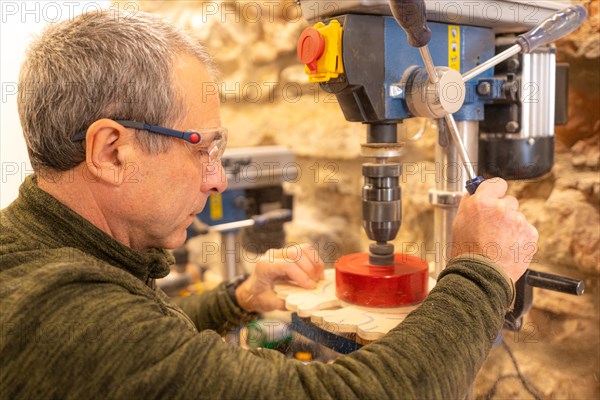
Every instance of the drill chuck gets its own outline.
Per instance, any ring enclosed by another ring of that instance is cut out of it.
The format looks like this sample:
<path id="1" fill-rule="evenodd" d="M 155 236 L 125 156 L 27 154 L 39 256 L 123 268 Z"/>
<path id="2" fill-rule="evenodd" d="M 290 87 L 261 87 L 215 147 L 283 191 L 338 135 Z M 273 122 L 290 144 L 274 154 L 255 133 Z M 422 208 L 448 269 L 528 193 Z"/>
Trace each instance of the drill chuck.
<path id="1" fill-rule="evenodd" d="M 402 214 L 401 191 L 399 184 L 402 169 L 400 163 L 391 163 L 387 164 L 363 164 L 363 175 L 365 179 L 365 184 L 363 188 L 363 226 L 369 239 L 377 242 L 376 246 L 381 247 L 381 251 L 371 251 L 371 260 L 374 265 L 390 265 L 393 261 L 393 246 L 386 245 L 388 241 L 392 241 L 397 235 L 401 225 Z"/>

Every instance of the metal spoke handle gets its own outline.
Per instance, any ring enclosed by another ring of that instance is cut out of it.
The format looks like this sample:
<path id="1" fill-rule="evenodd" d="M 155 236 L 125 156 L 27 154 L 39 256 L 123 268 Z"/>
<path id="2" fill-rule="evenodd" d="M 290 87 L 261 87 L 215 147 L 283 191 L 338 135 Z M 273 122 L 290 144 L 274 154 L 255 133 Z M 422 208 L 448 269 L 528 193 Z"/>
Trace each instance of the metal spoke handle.
<path id="1" fill-rule="evenodd" d="M 559 11 L 536 27 L 528 32 L 517 37 L 517 44 L 471 70 L 462 76 L 463 84 L 471 79 L 520 52 L 529 53 L 538 47 L 555 41 L 577 29 L 585 20 L 587 16 L 587 10 L 582 6 L 576 4 Z M 389 0 L 390 8 L 395 19 L 405 31 L 410 45 L 419 48 L 431 84 L 438 84 L 440 78 L 433 62 L 428 46 L 432 33 L 428 26 L 426 18 L 426 8 L 424 0 Z M 483 177 L 476 176 L 474 169 L 463 142 L 460 137 L 454 116 L 444 107 L 443 116 L 449 128 L 452 137 L 468 175 L 467 188 L 470 194 L 474 194 L 480 184 L 484 181 Z"/>
<path id="2" fill-rule="evenodd" d="M 528 32 L 517 37 L 517 44 L 499 54 L 468 72 L 463 75 L 463 81 L 466 82 L 518 53 L 530 53 L 536 48 L 553 42 L 571 33 L 581 26 L 587 17 L 587 11 L 582 5 L 574 5 L 559 11 L 536 27 Z"/>

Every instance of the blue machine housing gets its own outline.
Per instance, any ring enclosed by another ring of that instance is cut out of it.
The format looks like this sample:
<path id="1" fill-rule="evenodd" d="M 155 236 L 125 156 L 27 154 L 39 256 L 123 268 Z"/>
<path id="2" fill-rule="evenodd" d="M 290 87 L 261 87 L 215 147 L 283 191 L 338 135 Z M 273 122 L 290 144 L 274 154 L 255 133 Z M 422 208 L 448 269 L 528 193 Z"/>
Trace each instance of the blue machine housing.
<path id="1" fill-rule="evenodd" d="M 385 17 L 384 27 L 385 49 L 385 116 L 385 120 L 399 120 L 412 117 L 403 98 L 394 98 L 389 95 L 391 86 L 400 82 L 406 70 L 412 66 L 424 67 L 419 50 L 410 46 L 405 32 L 392 17 Z M 461 74 L 470 70 L 495 55 L 495 35 L 493 30 L 488 28 L 465 26 L 459 26 L 460 32 L 460 58 Z M 484 105 L 490 98 L 478 96 L 476 88 L 480 79 L 488 81 L 494 77 L 494 70 L 490 69 L 471 81 L 467 82 L 465 104 L 454 116 L 457 121 L 473 120 L 482 121 L 484 117 Z M 428 23 L 434 38 L 429 44 L 429 46 L 433 61 L 436 66 L 448 66 L 449 44 L 449 24 L 437 23 Z"/>
<path id="2" fill-rule="evenodd" d="M 219 225 L 244 220 L 248 218 L 246 208 L 240 200 L 244 200 L 246 196 L 245 190 L 241 189 L 231 189 L 226 191 L 219 195 L 213 195 L 209 197 L 207 205 L 199 215 L 201 221 L 210 226 Z"/>
<path id="3" fill-rule="evenodd" d="M 409 112 L 404 95 L 400 91 L 403 75 L 413 67 L 425 68 L 419 50 L 410 46 L 406 34 L 394 18 L 374 15 L 349 14 L 334 18 L 343 25 L 342 53 L 344 72 L 340 77 L 320 84 L 323 90 L 335 94 L 346 119 L 351 122 L 360 122 L 373 125 L 390 125 L 414 116 Z M 434 39 L 428 44 L 434 63 L 439 67 L 446 67 L 449 63 L 449 54 L 460 59 L 460 72 L 465 73 L 495 55 L 495 32 L 488 28 L 456 25 L 441 23 L 429 23 Z M 484 105 L 499 95 L 498 89 L 482 97 L 477 92 L 477 86 L 480 80 L 486 80 L 499 84 L 495 88 L 501 87 L 501 82 L 495 82 L 494 70 L 490 69 L 466 84 L 465 102 L 462 108 L 455 114 L 455 118 L 460 121 L 469 120 L 480 121 L 484 120 Z M 453 27 L 457 27 L 460 38 L 449 40 L 449 32 Z M 452 50 L 452 44 L 457 42 L 461 45 Z"/>
<path id="4" fill-rule="evenodd" d="M 243 189 L 229 189 L 221 194 L 210 196 L 204 209 L 197 217 L 206 225 L 211 226 L 240 221 L 247 219 L 247 211 L 242 201 L 246 196 L 246 191 Z M 187 241 L 198 234 L 192 224 L 187 230 Z"/>

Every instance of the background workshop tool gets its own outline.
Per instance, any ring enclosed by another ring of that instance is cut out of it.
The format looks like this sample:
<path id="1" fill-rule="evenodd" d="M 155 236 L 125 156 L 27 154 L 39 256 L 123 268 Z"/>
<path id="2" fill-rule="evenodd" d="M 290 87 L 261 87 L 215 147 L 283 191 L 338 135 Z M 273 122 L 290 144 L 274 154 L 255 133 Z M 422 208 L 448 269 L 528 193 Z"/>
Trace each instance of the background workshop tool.
<path id="1" fill-rule="evenodd" d="M 555 47 L 551 43 L 578 28 L 587 16 L 585 8 L 554 1 L 537 4 L 514 1 L 492 2 L 500 11 L 495 19 L 473 7 L 473 2 L 453 2 L 460 12 L 440 12 L 440 1 L 360 0 L 330 2 L 326 8 L 321 1 L 300 0 L 305 17 L 315 25 L 304 30 L 298 42 L 298 55 L 311 82 L 318 82 L 323 90 L 335 95 L 347 120 L 366 124 L 367 140 L 362 147 L 362 155 L 372 161 L 363 164 L 363 226 L 372 243 L 368 253 L 345 256 L 336 261 L 336 294 L 342 300 L 370 307 L 392 307 L 417 303 L 426 297 L 428 269 L 424 261 L 394 252 L 393 242 L 401 225 L 401 191 L 399 185 L 402 168 L 400 161 L 402 144 L 398 142 L 397 125 L 407 118 L 422 117 L 437 119 L 440 130 L 436 156 L 437 166 L 453 166 L 430 192 L 430 201 L 435 206 L 434 239 L 441 254 L 451 243 L 451 225 L 466 187 L 473 194 L 484 178 L 476 174 L 514 179 L 536 178 L 552 169 L 554 148 L 554 124 L 566 123 L 567 65 L 556 65 Z M 523 314 L 531 305 L 531 286 L 578 295 L 583 294 L 583 282 L 529 270 L 517 285 L 517 307 L 507 318 L 506 327 L 520 329 Z M 447 257 L 437 254 L 434 276 L 443 269 Z M 537 19 L 526 18 L 532 13 L 507 11 L 533 9 Z"/>
<path id="2" fill-rule="evenodd" d="M 228 181 L 228 188 L 224 193 L 210 196 L 207 206 L 199 216 L 200 220 L 209 227 L 208 231 L 221 233 L 223 246 L 222 251 L 225 256 L 224 271 L 224 280 L 230 279 L 239 274 L 240 255 L 242 246 L 256 254 L 261 254 L 269 249 L 282 247 L 285 243 L 285 233 L 283 224 L 292 220 L 292 197 L 284 192 L 283 185 L 284 181 L 295 181 L 297 174 L 293 155 L 287 148 L 276 146 L 267 146 L 263 147 L 230 149 L 226 152 L 222 162 Z M 243 228 L 246 233 L 242 237 L 239 231 Z"/>
<path id="3" fill-rule="evenodd" d="M 292 220 L 293 197 L 286 193 L 283 186 L 284 182 L 293 182 L 297 180 L 298 170 L 294 155 L 287 148 L 279 146 L 265 146 L 259 147 L 228 149 L 223 156 L 222 163 L 228 182 L 228 189 L 223 193 L 210 196 L 207 205 L 203 211 L 189 228 L 187 240 L 213 232 L 219 232 L 221 236 L 220 257 L 223 261 L 222 280 L 228 280 L 244 272 L 241 267 L 242 253 L 262 254 L 269 249 L 282 247 L 285 243 L 284 223 Z M 190 262 L 185 244 L 174 252 L 176 263 L 169 276 L 156 282 L 167 293 L 176 295 L 190 286 L 208 269 L 206 265 L 195 265 Z"/>

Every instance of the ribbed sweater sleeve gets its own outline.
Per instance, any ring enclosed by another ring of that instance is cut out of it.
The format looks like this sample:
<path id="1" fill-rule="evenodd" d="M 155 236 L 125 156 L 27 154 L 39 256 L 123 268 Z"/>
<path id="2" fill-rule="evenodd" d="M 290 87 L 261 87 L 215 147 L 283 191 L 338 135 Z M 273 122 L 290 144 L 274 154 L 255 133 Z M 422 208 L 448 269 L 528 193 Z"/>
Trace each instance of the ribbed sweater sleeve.
<path id="1" fill-rule="evenodd" d="M 187 360 L 185 368 L 178 362 L 174 363 L 179 373 L 165 366 L 158 375 L 165 379 L 163 393 L 169 397 L 244 398 L 311 398 L 315 399 L 382 398 L 463 398 L 488 353 L 501 327 L 505 311 L 512 297 L 511 287 L 503 276 L 481 260 L 460 258 L 452 261 L 440 278 L 438 284 L 421 307 L 409 315 L 405 321 L 384 338 L 350 355 L 341 357 L 331 366 L 317 363 L 306 365 L 286 359 L 278 353 L 268 350 L 249 352 L 223 344 L 218 336 L 208 331 L 188 337 L 179 349 L 162 349 L 173 357 L 185 348 L 184 353 L 196 356 Z M 144 384 L 129 385 L 118 395 L 126 397 L 148 387 Z M 153 392 L 144 392 L 151 397 Z"/>
<path id="2" fill-rule="evenodd" d="M 459 259 L 452 261 L 425 302 L 400 325 L 382 339 L 338 360 L 330 365 L 315 363 L 307 365 L 285 359 L 281 354 L 268 350 L 250 352 L 227 344 L 212 330 L 197 331 L 172 310 L 164 308 L 143 294 L 144 288 L 133 290 L 114 284 L 89 282 L 64 286 L 59 291 L 40 294 L 27 317 L 30 330 L 5 332 L 2 349 L 2 398 L 9 398 L 186 398 L 235 399 L 282 398 L 344 399 L 353 398 L 462 398 L 485 358 L 502 324 L 503 316 L 512 295 L 510 286 L 498 272 L 483 262 Z"/>
<path id="3" fill-rule="evenodd" d="M 233 303 L 225 288 L 225 284 L 221 283 L 216 289 L 197 295 L 171 299 L 172 302 L 183 310 L 192 320 L 199 331 L 210 329 L 222 334 L 235 328 L 256 318 L 256 314 L 252 313 L 247 313 L 242 310 Z"/>

